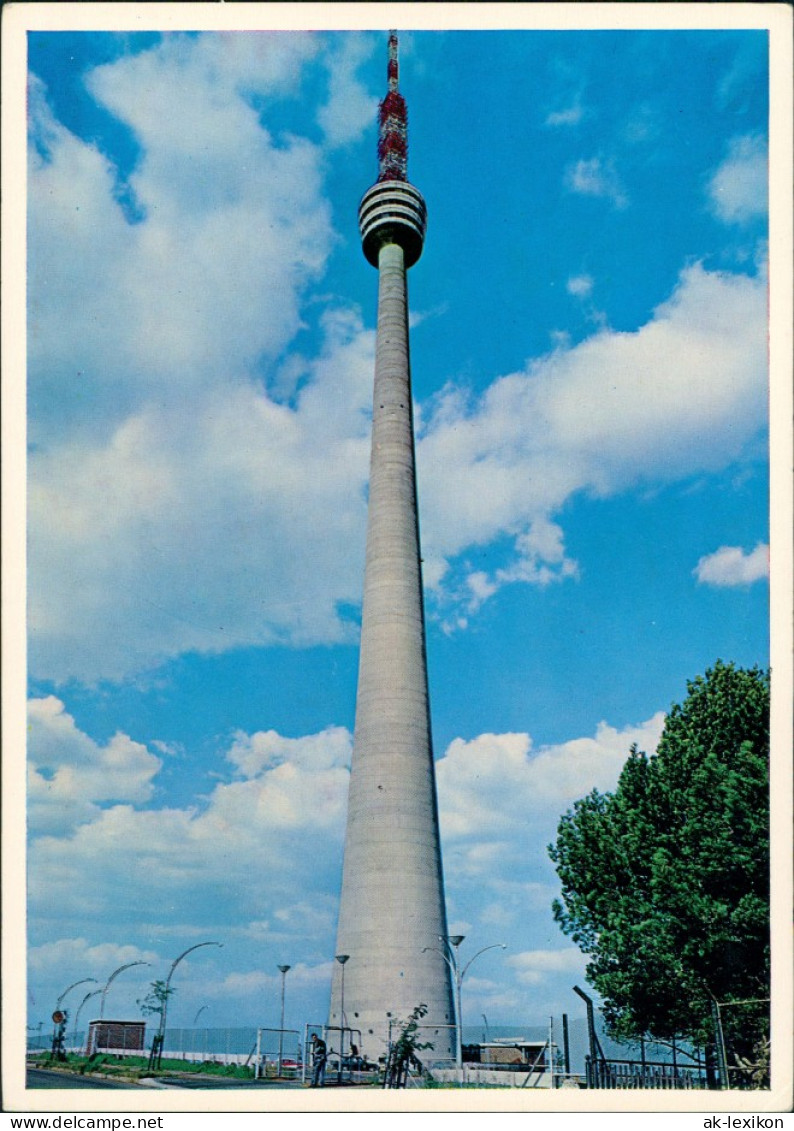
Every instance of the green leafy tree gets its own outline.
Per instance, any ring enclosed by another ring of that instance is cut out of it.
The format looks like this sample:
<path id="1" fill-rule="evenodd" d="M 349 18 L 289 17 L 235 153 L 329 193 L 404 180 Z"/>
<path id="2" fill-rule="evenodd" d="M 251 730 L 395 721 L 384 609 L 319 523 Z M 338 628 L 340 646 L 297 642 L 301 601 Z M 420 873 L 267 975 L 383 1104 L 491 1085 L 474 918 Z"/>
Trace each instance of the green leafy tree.
<path id="1" fill-rule="evenodd" d="M 769 998 L 769 673 L 721 662 L 689 683 L 685 702 L 671 707 L 656 754 L 650 758 L 633 746 L 614 793 L 591 792 L 560 820 L 556 844 L 548 847 L 562 884 L 562 898 L 552 905 L 559 927 L 590 956 L 587 978 L 603 999 L 605 1020 L 613 1037 L 630 1041 L 648 1033 L 660 1038 L 686 1037 L 707 1050 L 714 1042 L 713 1003 Z M 722 1010 L 726 1043 L 734 1055 L 749 1057 L 768 1029 L 768 1010 L 759 1004 Z"/>
<path id="2" fill-rule="evenodd" d="M 421 1069 L 421 1063 L 417 1055 L 419 1051 L 434 1048 L 431 1041 L 420 1042 L 418 1038 L 420 1023 L 427 1013 L 428 1007 L 424 1002 L 414 1008 L 407 1020 L 399 1022 L 400 1027 L 399 1034 L 392 1047 L 386 1070 L 384 1086 L 396 1088 L 405 1087 L 410 1067 Z"/>
<path id="3" fill-rule="evenodd" d="M 161 1018 L 167 1001 L 175 991 L 174 987 L 167 987 L 166 982 L 161 980 L 157 980 L 151 983 L 147 995 L 142 999 L 138 999 L 137 1003 L 143 1016 L 157 1016 Z"/>

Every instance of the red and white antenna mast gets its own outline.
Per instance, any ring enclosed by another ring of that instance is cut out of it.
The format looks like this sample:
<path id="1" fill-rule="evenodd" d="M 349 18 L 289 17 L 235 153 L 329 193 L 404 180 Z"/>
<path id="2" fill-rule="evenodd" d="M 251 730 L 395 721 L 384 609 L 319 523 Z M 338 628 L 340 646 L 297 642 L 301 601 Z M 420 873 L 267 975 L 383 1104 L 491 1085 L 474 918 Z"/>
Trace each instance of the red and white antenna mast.
<path id="1" fill-rule="evenodd" d="M 387 75 L 388 81 L 388 92 L 379 107 L 379 134 L 378 149 L 379 169 L 378 182 L 393 180 L 407 181 L 407 110 L 405 100 L 399 92 L 399 74 L 398 39 L 396 31 L 392 30 L 389 34 Z"/>
<path id="2" fill-rule="evenodd" d="M 378 172 L 377 182 L 364 194 L 359 207 L 359 223 L 364 254 L 372 266 L 379 267 L 380 248 L 389 243 L 397 243 L 404 251 L 404 267 L 410 268 L 421 256 L 426 226 L 426 206 L 421 193 L 407 179 L 407 113 L 405 100 L 399 92 L 398 40 L 396 31 L 391 30 L 388 42 L 388 92 L 379 105 Z"/>

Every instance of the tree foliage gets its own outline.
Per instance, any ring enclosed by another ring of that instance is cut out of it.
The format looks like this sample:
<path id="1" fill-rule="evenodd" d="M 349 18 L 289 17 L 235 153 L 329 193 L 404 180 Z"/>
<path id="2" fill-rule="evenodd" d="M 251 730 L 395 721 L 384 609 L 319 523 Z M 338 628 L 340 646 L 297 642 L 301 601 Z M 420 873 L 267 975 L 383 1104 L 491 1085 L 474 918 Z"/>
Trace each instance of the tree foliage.
<path id="1" fill-rule="evenodd" d="M 552 904 L 556 921 L 590 958 L 587 978 L 603 999 L 605 1020 L 614 1037 L 631 1040 L 648 1033 L 661 1038 L 685 1036 L 701 1047 L 713 1042 L 712 1003 L 769 998 L 769 673 L 720 662 L 688 684 L 688 696 L 668 714 L 656 754 L 650 758 L 633 746 L 614 793 L 591 792 L 560 820 L 556 844 L 548 847 L 562 884 L 562 898 Z M 728 1047 L 748 1055 L 765 1030 L 765 1006 L 723 1009 Z"/>
<path id="2" fill-rule="evenodd" d="M 175 991 L 175 987 L 167 987 L 166 982 L 162 980 L 156 980 L 150 984 L 149 991 L 145 997 L 136 1001 L 143 1016 L 156 1016 L 161 1017 L 167 1001 Z"/>
<path id="3" fill-rule="evenodd" d="M 424 1002 L 413 1009 L 408 1019 L 404 1021 L 398 1021 L 399 1033 L 391 1048 L 386 1070 L 384 1086 L 396 1088 L 405 1087 L 410 1067 L 422 1068 L 417 1052 L 433 1048 L 433 1043 L 429 1041 L 419 1042 L 420 1021 L 427 1015 L 428 1007 Z"/>

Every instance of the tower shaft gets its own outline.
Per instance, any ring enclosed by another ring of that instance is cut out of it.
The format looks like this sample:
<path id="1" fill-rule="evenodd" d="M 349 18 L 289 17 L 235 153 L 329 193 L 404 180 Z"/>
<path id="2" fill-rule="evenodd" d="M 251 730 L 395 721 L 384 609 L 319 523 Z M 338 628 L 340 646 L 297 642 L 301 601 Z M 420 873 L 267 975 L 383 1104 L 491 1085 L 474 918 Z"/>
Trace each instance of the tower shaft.
<path id="1" fill-rule="evenodd" d="M 454 1056 L 455 1020 L 450 974 L 442 952 L 447 932 L 429 706 L 413 430 L 406 271 L 420 256 L 425 232 L 425 205 L 420 193 L 402 176 L 389 175 L 395 150 L 404 155 L 403 143 L 388 121 L 387 143 L 379 146 L 381 176 L 361 201 L 359 215 L 364 253 L 379 273 L 378 309 L 367 540 L 356 717 L 336 954 L 350 956 L 343 966 L 335 962 L 329 1024 L 359 1031 L 351 1038 L 371 1060 L 387 1054 L 390 1021 L 405 1020 L 418 1005 L 428 1007 L 418 1039 L 433 1044 L 423 1055 L 434 1060 Z M 381 127 L 398 97 L 395 35 L 390 38 L 389 91 L 381 109 Z"/>
<path id="2" fill-rule="evenodd" d="M 420 1003 L 428 1006 L 422 1038 L 433 1042 L 432 1058 L 449 1056 L 454 1040 L 454 1014 L 449 976 L 439 940 L 447 935 L 429 708 L 416 490 L 407 315 L 407 292 L 403 248 L 388 242 L 379 251 L 379 293 L 368 526 L 358 692 L 337 951 L 351 956 L 345 968 L 345 1010 L 347 1027 L 361 1031 L 362 1050 L 373 1059 L 387 1051 L 389 1015 L 404 1020 Z M 330 1025 L 341 1024 L 341 970 L 334 971 Z"/>

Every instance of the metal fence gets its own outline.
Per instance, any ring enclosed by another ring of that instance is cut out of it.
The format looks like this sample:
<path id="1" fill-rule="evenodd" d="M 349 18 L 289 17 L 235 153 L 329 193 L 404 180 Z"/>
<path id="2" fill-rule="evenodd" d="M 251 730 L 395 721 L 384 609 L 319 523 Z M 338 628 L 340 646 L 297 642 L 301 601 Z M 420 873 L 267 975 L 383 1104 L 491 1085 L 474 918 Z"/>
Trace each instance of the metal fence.
<path id="1" fill-rule="evenodd" d="M 250 1027 L 188 1028 L 167 1028 L 163 1046 L 163 1056 L 181 1059 L 210 1061 L 253 1065 L 258 1053 L 260 1066 L 277 1063 L 280 1050 L 283 1059 L 299 1065 L 301 1058 L 299 1035 L 295 1030 Z"/>
<path id="2" fill-rule="evenodd" d="M 301 1045 L 298 1033 L 294 1030 L 260 1029 L 254 1027 L 181 1028 L 169 1026 L 166 1030 L 162 1055 L 172 1059 L 244 1064 L 253 1064 L 257 1051 L 257 1041 L 259 1033 L 259 1051 L 261 1064 L 277 1063 L 280 1049 L 283 1059 L 299 1065 L 301 1060 Z M 50 1051 L 52 1044 L 52 1033 L 29 1031 L 27 1035 L 27 1052 Z M 86 1052 L 87 1030 L 69 1032 L 65 1035 L 64 1046 L 68 1052 L 78 1054 Z M 126 1055 L 136 1055 L 136 1050 L 98 1047 L 92 1051 Z M 155 1030 L 147 1033 L 143 1055 L 147 1055 Z"/>
<path id="3" fill-rule="evenodd" d="M 705 1069 L 671 1064 L 666 1062 L 647 1062 L 591 1059 L 589 1055 L 586 1059 L 586 1083 L 588 1088 L 609 1089 L 683 1089 L 687 1090 L 704 1089 L 708 1087 Z"/>

